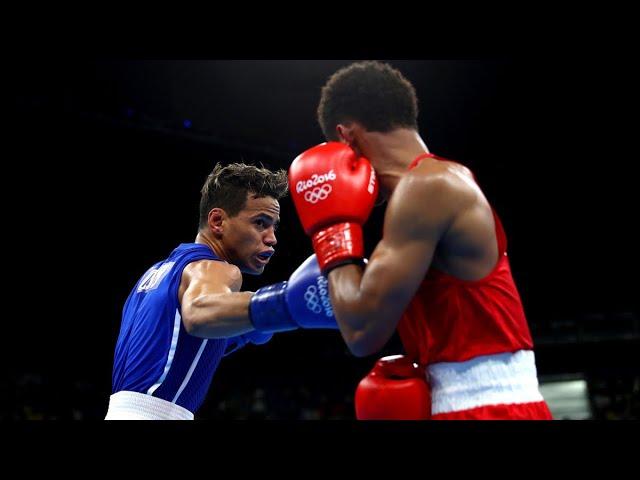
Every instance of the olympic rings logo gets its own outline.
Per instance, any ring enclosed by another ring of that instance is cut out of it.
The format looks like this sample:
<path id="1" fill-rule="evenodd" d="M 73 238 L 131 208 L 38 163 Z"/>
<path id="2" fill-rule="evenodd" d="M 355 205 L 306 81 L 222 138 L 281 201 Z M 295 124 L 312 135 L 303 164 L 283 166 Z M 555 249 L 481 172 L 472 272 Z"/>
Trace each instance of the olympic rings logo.
<path id="1" fill-rule="evenodd" d="M 332 190 L 331 185 L 326 184 L 321 187 L 317 187 L 310 191 L 305 192 L 304 199 L 308 202 L 314 204 L 319 201 L 324 200 L 328 197 Z"/>
<path id="2" fill-rule="evenodd" d="M 306 304 L 307 308 L 316 314 L 321 312 L 322 308 L 321 309 L 319 298 L 317 294 L 317 289 L 314 285 L 310 285 L 305 292 L 304 297 Z"/>
<path id="3" fill-rule="evenodd" d="M 318 286 L 310 285 L 306 290 L 304 296 L 307 308 L 314 313 L 318 314 L 324 310 L 325 316 L 330 317 L 334 315 L 329 297 L 328 286 L 328 282 L 324 276 L 320 275 L 317 279 Z"/>

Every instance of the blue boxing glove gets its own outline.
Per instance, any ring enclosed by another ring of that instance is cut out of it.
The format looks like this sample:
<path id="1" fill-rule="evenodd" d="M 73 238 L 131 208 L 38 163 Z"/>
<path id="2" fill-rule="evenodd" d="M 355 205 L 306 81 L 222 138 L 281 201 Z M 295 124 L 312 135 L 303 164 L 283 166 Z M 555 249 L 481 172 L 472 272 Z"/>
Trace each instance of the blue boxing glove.
<path id="1" fill-rule="evenodd" d="M 317 329 L 338 329 L 330 300 L 327 279 L 321 273 L 315 253 L 306 259 L 287 281 L 260 288 L 251 298 L 249 306 L 250 319 L 256 330 L 263 333 L 270 333 L 300 328 Z"/>
<path id="2" fill-rule="evenodd" d="M 248 343 L 251 343 L 257 345 L 261 345 L 267 343 L 272 337 L 274 333 L 263 333 L 255 330 L 235 337 L 228 338 L 227 346 L 223 355 L 225 357 L 243 347 Z"/>

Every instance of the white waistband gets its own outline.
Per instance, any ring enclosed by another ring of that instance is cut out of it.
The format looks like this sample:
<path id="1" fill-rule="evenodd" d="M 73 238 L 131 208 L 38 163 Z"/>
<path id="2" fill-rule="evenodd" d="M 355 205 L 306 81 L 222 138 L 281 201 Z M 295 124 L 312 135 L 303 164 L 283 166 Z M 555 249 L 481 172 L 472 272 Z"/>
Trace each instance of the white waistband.
<path id="1" fill-rule="evenodd" d="M 128 391 L 121 391 L 111 395 L 107 414 L 104 420 L 194 420 L 194 414 L 188 410 L 174 403 L 143 393 Z"/>
<path id="2" fill-rule="evenodd" d="M 432 414 L 466 410 L 487 405 L 524 403 L 544 401 L 538 388 L 538 384 L 534 353 L 530 350 L 521 350 L 517 352 L 480 356 L 464 362 L 443 362 L 427 366 L 428 379 L 431 386 L 432 404 Z"/>

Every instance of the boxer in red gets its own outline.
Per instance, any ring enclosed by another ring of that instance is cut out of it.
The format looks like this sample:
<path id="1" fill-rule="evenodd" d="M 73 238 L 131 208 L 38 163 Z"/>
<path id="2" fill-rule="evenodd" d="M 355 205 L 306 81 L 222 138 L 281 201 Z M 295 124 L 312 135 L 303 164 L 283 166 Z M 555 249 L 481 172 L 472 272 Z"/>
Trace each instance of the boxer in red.
<path id="1" fill-rule="evenodd" d="M 303 227 L 310 236 L 322 271 L 328 276 L 331 301 L 344 341 L 356 357 L 378 353 L 397 328 L 409 363 L 419 365 L 431 394 L 413 382 L 409 388 L 398 387 L 399 380 L 416 378 L 411 370 L 393 374 L 379 364 L 358 388 L 356 403 L 358 418 L 407 418 L 407 394 L 431 403 L 425 411 L 413 410 L 410 418 L 457 419 L 551 419 L 550 412 L 539 390 L 532 340 L 520 298 L 510 270 L 505 233 L 498 217 L 467 167 L 430 153 L 417 130 L 417 96 L 410 82 L 388 64 L 370 61 L 353 64 L 336 72 L 323 87 L 317 116 L 327 141 L 300 154 L 289 168 L 290 189 Z M 365 267 L 362 228 L 379 194 L 389 201 L 385 216 L 383 235 Z M 375 408 L 381 398 L 385 408 Z"/>

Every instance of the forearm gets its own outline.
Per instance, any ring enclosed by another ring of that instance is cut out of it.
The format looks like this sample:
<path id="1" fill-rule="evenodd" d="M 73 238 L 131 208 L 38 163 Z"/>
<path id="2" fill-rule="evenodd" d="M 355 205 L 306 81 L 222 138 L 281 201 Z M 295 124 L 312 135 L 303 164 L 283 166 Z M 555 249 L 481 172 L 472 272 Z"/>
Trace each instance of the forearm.
<path id="1" fill-rule="evenodd" d="M 393 332 L 393 328 L 385 321 L 386 313 L 376 293 L 367 288 L 368 281 L 362 267 L 355 265 L 348 265 L 332 270 L 329 274 L 329 287 L 334 313 L 342 335 L 345 342 L 353 354 L 357 356 L 364 356 L 372 354 L 382 348 Z"/>
<path id="2" fill-rule="evenodd" d="M 224 338 L 239 335 L 254 330 L 249 317 L 249 302 L 254 293 L 250 292 L 229 292 L 231 293 L 207 294 L 199 296 L 182 308 L 183 321 L 188 333 L 194 336 L 204 338 Z"/>
<path id="3" fill-rule="evenodd" d="M 340 322 L 347 330 L 359 331 L 366 327 L 366 320 L 367 314 L 371 306 L 364 301 L 361 288 L 362 278 L 364 273 L 362 267 L 354 264 L 339 267 L 330 271 L 328 276 L 329 282 L 329 290 L 334 311 Z"/>

